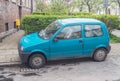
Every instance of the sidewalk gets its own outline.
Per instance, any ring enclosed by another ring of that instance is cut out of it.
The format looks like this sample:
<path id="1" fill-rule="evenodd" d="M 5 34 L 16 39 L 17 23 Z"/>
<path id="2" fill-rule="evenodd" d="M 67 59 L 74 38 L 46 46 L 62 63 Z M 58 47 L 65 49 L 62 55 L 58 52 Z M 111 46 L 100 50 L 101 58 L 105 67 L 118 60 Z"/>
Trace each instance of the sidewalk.
<path id="1" fill-rule="evenodd" d="M 18 51 L 17 49 L 20 38 L 24 35 L 24 32 L 25 31 L 21 30 L 17 32 L 12 34 L 12 35 L 9 36 L 2 40 L 4 41 L 1 43 L 0 44 L 0 65 L 1 65 L 8 64 L 6 65 L 11 64 L 15 64 L 20 62 L 19 58 Z"/>
<path id="2" fill-rule="evenodd" d="M 117 36 L 118 37 L 120 37 L 120 30 L 113 30 L 112 33 L 113 34 Z"/>

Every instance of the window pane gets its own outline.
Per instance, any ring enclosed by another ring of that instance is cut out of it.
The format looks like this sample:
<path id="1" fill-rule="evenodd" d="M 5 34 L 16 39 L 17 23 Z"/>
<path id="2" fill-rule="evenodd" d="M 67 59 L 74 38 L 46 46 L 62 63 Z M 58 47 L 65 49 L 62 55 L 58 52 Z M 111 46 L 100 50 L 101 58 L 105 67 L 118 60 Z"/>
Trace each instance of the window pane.
<path id="1" fill-rule="evenodd" d="M 100 25 L 85 25 L 85 36 L 88 37 L 95 37 L 103 35 L 103 33 Z"/>
<path id="2" fill-rule="evenodd" d="M 81 36 L 81 26 L 80 25 L 78 26 L 72 26 L 66 27 L 61 31 L 57 37 L 60 39 L 69 39 L 80 38 Z"/>

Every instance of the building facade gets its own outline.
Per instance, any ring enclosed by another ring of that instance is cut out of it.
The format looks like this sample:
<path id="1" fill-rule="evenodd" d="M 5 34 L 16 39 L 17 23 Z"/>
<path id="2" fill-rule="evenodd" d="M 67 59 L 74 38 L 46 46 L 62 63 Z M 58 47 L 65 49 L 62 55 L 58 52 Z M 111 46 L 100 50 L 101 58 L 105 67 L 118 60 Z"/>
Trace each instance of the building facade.
<path id="1" fill-rule="evenodd" d="M 15 25 L 16 19 L 20 19 L 21 20 L 24 15 L 28 15 L 29 14 L 35 10 L 34 6 L 35 7 L 36 0 L 0 0 L 0 34 L 2 32 L 9 31 L 9 30 L 14 28 L 17 26 Z"/>

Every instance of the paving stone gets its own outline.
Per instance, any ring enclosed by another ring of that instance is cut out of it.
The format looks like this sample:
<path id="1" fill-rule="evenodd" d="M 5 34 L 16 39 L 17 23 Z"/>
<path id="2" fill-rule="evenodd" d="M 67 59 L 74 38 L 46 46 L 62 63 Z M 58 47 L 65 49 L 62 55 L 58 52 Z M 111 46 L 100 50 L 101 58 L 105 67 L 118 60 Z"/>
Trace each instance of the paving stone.
<path id="1" fill-rule="evenodd" d="M 24 31 L 22 30 L 19 31 L 5 38 L 1 44 L 0 42 L 0 65 L 8 64 L 12 63 L 10 64 L 19 63 L 20 62 L 19 53 L 18 55 L 18 51 L 17 47 L 18 49 L 18 45 L 20 38 L 24 35 Z"/>

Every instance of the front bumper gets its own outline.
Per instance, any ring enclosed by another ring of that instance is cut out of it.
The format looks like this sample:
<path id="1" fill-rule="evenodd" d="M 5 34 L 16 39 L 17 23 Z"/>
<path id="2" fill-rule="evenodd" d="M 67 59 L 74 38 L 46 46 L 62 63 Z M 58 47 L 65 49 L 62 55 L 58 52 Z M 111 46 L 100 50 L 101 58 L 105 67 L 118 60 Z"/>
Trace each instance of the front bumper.
<path id="1" fill-rule="evenodd" d="M 31 53 L 29 52 L 26 53 L 20 50 L 20 46 L 18 46 L 18 52 L 22 63 L 27 63 L 28 61 L 28 59 Z"/>

